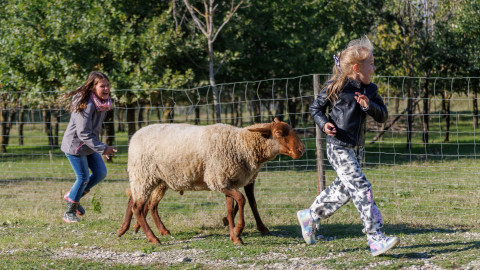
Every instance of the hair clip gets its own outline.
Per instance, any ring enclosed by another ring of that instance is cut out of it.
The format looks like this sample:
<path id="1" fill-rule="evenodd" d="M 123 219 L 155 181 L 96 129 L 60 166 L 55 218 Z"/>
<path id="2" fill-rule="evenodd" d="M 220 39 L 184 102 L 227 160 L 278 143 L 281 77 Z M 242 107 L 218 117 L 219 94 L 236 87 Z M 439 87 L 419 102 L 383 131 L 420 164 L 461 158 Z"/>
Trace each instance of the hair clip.
<path id="1" fill-rule="evenodd" d="M 335 61 L 335 64 L 340 72 L 341 72 L 340 61 L 338 56 L 334 54 L 333 57 Z"/>

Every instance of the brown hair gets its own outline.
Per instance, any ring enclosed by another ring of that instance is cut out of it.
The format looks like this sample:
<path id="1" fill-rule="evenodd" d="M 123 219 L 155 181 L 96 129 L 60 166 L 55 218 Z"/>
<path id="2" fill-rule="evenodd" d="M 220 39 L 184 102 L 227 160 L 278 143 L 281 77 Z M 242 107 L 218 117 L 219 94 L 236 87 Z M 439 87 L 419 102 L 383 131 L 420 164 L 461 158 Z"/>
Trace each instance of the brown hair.
<path id="1" fill-rule="evenodd" d="M 107 76 L 100 72 L 94 71 L 90 73 L 86 82 L 75 90 L 67 93 L 63 96 L 63 100 L 68 100 L 68 103 L 66 107 L 68 111 L 73 112 L 82 112 L 86 108 L 90 95 L 94 91 L 95 87 L 99 81 L 104 80 L 110 81 Z"/>
<path id="2" fill-rule="evenodd" d="M 338 59 L 338 66 L 335 62 L 333 69 L 333 75 L 329 79 L 326 84 L 328 84 L 327 89 L 327 98 L 333 103 L 338 99 L 338 95 L 343 89 L 343 87 L 348 77 L 354 73 L 353 68 L 354 64 L 362 64 L 373 52 L 373 46 L 369 39 L 365 36 L 361 38 L 353 40 L 349 42 L 347 48 L 341 52 L 336 54 L 336 56 Z M 329 85 L 328 82 L 332 82 Z"/>

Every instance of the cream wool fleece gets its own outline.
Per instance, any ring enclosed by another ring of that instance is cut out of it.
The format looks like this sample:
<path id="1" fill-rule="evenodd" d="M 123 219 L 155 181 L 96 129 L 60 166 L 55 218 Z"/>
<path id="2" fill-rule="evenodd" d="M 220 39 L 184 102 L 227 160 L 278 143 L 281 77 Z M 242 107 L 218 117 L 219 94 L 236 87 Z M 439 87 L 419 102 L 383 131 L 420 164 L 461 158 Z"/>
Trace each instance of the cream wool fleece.
<path id="1" fill-rule="evenodd" d="M 129 143 L 128 170 L 131 190 L 134 201 L 146 201 L 154 188 L 165 185 L 169 188 L 176 191 L 195 190 L 213 190 L 217 191 L 242 188 L 252 181 L 265 162 L 274 158 L 279 154 L 280 147 L 278 142 L 273 139 L 266 139 L 258 132 L 248 131 L 249 128 L 266 126 L 271 124 L 258 124 L 245 128 L 239 128 L 223 124 L 219 124 L 207 126 L 197 126 L 185 124 L 155 124 L 143 128 L 136 132 Z"/>

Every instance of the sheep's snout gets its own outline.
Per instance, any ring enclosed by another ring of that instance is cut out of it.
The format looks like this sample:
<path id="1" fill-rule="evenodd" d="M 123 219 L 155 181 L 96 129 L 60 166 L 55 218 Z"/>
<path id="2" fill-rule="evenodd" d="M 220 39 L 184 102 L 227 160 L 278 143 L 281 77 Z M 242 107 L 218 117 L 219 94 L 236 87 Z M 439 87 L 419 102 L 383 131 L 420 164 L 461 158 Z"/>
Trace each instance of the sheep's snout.
<path id="1" fill-rule="evenodd" d="M 302 142 L 301 146 L 300 146 L 292 151 L 291 152 L 289 155 L 290 156 L 294 159 L 298 159 L 302 157 L 305 152 L 305 147 Z"/>
<path id="2" fill-rule="evenodd" d="M 305 147 L 303 143 L 297 138 L 295 141 L 295 143 L 288 145 L 281 145 L 280 154 L 288 155 L 289 156 L 294 159 L 298 159 L 302 157 L 305 152 Z"/>
<path id="3" fill-rule="evenodd" d="M 299 148 L 297 148 L 297 152 L 298 156 L 297 158 L 300 158 L 304 154 L 306 150 L 304 145 L 303 142 Z"/>

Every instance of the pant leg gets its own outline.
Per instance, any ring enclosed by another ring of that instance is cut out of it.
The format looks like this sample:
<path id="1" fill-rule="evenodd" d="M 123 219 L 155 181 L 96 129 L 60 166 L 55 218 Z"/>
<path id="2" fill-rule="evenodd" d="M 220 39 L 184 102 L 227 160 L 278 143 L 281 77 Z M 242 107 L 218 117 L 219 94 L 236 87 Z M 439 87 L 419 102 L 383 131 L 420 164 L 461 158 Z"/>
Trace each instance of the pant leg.
<path id="1" fill-rule="evenodd" d="M 349 194 L 360 216 L 364 227 L 363 232 L 366 233 L 374 233 L 380 229 L 383 225 L 383 220 L 380 212 L 373 199 L 371 185 L 361 170 L 361 164 L 363 152 L 363 148 L 353 148 L 327 144 L 327 156 L 332 166 L 337 173 L 338 177 L 345 187 L 346 192 Z"/>
<path id="2" fill-rule="evenodd" d="M 89 180 L 84 190 L 85 192 L 89 192 L 91 188 L 97 184 L 105 178 L 107 174 L 107 170 L 104 162 L 100 154 L 96 153 L 87 156 L 88 166 L 90 169 L 92 173 L 89 178 Z"/>
<path id="3" fill-rule="evenodd" d="M 369 230 L 364 230 L 364 233 L 373 233 L 379 231 L 383 226 L 383 217 L 380 211 L 373 198 L 373 191 L 370 184 L 370 189 L 367 193 L 367 199 L 372 205 L 371 210 L 374 221 L 374 224 L 373 229 Z M 357 161 L 358 162 L 360 169 L 361 167 L 363 158 L 364 148 L 365 147 L 359 147 L 356 149 Z"/>
<path id="4" fill-rule="evenodd" d="M 324 190 L 318 195 L 313 203 L 310 207 L 311 213 L 312 218 L 316 221 L 330 217 L 336 211 L 350 200 L 350 195 L 341 181 L 338 177 L 332 182 L 332 184 Z"/>
<path id="5" fill-rule="evenodd" d="M 76 175 L 76 179 L 70 191 L 68 198 L 71 202 L 75 202 L 75 203 L 79 202 L 81 196 L 89 180 L 89 172 L 88 161 L 86 156 L 78 156 L 66 154 L 67 157 Z"/>

